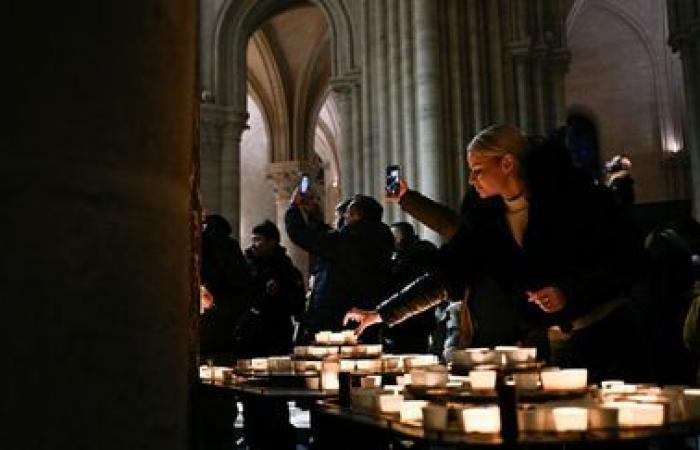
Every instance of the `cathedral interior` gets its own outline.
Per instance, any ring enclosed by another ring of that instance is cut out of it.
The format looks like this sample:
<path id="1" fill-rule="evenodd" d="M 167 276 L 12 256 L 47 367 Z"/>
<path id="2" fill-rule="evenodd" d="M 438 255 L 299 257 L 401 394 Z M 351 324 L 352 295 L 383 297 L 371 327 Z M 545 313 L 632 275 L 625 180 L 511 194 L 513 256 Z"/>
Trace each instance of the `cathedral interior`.
<path id="1" fill-rule="evenodd" d="M 386 166 L 398 163 L 409 186 L 456 210 L 469 183 L 463 150 L 478 131 L 494 123 L 513 123 L 529 134 L 541 136 L 568 125 L 571 144 L 582 165 L 603 182 L 603 163 L 620 154 L 632 160 L 637 210 L 649 228 L 679 216 L 700 216 L 700 0 L 144 0 L 137 2 L 6 2 L 1 8 L 5 115 L 0 130 L 3 242 L 2 274 L 5 325 L 0 328 L 6 362 L 0 441 L 6 449 L 193 449 L 192 395 L 197 376 L 198 258 L 199 222 L 202 208 L 226 217 L 242 247 L 249 245 L 251 227 L 267 218 L 277 223 L 293 262 L 306 272 L 309 257 L 285 237 L 283 213 L 302 173 L 310 173 L 329 222 L 338 201 L 357 192 L 382 198 Z M 398 207 L 385 204 L 384 222 L 407 219 Z M 414 221 L 421 236 L 438 244 L 441 236 Z"/>

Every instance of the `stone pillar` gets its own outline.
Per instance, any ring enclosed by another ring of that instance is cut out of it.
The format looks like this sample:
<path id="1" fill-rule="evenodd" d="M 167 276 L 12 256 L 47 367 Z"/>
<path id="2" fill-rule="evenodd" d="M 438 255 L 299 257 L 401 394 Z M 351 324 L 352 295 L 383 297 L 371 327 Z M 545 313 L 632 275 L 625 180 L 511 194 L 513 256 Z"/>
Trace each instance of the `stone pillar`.
<path id="1" fill-rule="evenodd" d="M 668 4 L 669 10 L 670 37 L 669 42 L 674 51 L 679 51 L 682 60 L 686 105 L 686 123 L 687 141 L 686 150 L 690 153 L 692 181 L 693 201 L 692 206 L 695 219 L 700 221 L 700 65 L 700 9 L 697 0 L 670 0 Z"/>
<path id="2" fill-rule="evenodd" d="M 190 333 L 198 311 L 191 293 L 190 175 L 198 151 L 195 136 L 196 41 L 197 2 L 193 0 L 145 0 L 137 2 L 11 2 L 0 16 L 0 48 L 7 62 L 2 71 L 4 116 L 0 124 L 0 191 L 3 197 L 0 215 L 4 235 L 0 268 L 4 323 L 0 330 L 3 358 L 2 447 L 8 449 L 187 449 L 188 445 L 188 396 L 194 371 Z"/>
<path id="3" fill-rule="evenodd" d="M 354 98 L 359 95 L 359 83 L 356 77 L 340 77 L 331 80 L 330 85 L 334 94 L 334 98 L 338 105 L 340 120 L 340 181 L 340 196 L 349 196 L 356 192 L 359 181 L 355 163 L 357 154 L 361 149 L 357 142 L 361 139 L 359 107 L 355 103 Z"/>
<path id="4" fill-rule="evenodd" d="M 234 237 L 239 238 L 241 233 L 240 226 L 240 155 L 241 135 L 247 127 L 248 112 L 238 111 L 230 107 L 224 107 L 216 105 L 205 104 L 200 107 L 202 158 L 202 186 L 203 204 L 226 218 L 231 224 Z"/>
<path id="5" fill-rule="evenodd" d="M 432 0 L 413 0 L 414 12 L 415 56 L 415 83 L 418 134 L 417 143 L 417 150 L 419 190 L 425 195 L 439 202 L 445 200 L 444 184 L 441 179 L 444 172 L 444 161 L 441 137 L 441 107 L 440 102 L 441 96 L 440 83 L 441 77 L 439 61 L 439 39 L 437 3 Z M 438 243 L 440 239 L 436 233 L 426 229 L 422 236 Z"/>
<path id="6" fill-rule="evenodd" d="M 303 273 L 305 282 L 308 282 L 309 270 L 309 260 L 308 253 L 291 242 L 288 237 L 285 225 L 284 216 L 289 204 L 293 190 L 297 187 L 302 173 L 308 173 L 309 167 L 306 163 L 298 161 L 285 161 L 281 162 L 269 163 L 267 171 L 267 177 L 271 181 L 276 201 L 277 215 L 277 225 L 280 231 L 281 237 L 281 245 L 287 248 L 288 253 L 294 264 Z"/>

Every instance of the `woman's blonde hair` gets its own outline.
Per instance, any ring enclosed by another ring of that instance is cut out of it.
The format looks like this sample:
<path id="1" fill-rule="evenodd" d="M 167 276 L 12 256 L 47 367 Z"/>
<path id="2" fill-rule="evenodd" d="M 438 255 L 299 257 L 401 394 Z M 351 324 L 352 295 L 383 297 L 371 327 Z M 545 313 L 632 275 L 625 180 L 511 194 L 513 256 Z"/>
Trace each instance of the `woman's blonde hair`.
<path id="1" fill-rule="evenodd" d="M 489 126 L 478 133 L 472 140 L 467 147 L 468 152 L 476 152 L 488 156 L 502 156 L 506 154 L 514 154 L 518 159 L 521 155 L 526 144 L 526 140 L 520 129 L 512 125 L 504 124 L 498 124 Z"/>

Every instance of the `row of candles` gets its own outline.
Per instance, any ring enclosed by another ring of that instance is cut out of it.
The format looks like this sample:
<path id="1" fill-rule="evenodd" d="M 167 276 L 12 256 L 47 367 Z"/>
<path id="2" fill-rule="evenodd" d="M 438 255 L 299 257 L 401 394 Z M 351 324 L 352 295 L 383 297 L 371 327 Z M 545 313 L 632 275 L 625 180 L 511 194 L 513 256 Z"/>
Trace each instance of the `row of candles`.
<path id="1" fill-rule="evenodd" d="M 606 429 L 662 426 L 666 423 L 700 419 L 700 390 L 681 388 L 652 388 L 615 381 L 609 385 L 603 384 L 599 398 L 587 398 L 575 401 L 520 405 L 517 411 L 518 429 L 527 432 L 557 431 L 562 432 L 575 431 L 582 432 L 591 429 Z M 403 386 L 386 386 L 382 388 L 355 389 L 351 395 L 353 407 L 360 410 L 398 415 L 401 422 L 420 423 L 427 429 L 448 430 L 448 417 L 457 415 L 460 428 L 468 433 L 497 433 L 501 431 L 500 407 L 494 405 L 474 406 L 455 404 L 439 405 L 423 400 L 406 399 L 402 393 Z"/>

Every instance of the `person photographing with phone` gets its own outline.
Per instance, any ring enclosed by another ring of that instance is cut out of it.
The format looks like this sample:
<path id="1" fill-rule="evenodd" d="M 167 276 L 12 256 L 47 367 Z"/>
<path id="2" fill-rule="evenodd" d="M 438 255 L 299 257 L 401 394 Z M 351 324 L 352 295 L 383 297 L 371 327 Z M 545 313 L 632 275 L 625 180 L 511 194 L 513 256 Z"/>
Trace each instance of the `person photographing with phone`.
<path id="1" fill-rule="evenodd" d="M 354 307 L 366 309 L 376 307 L 375 301 L 389 292 L 391 272 L 391 257 L 394 245 L 393 236 L 388 226 L 382 222 L 383 207 L 373 198 L 356 194 L 350 201 L 344 215 L 344 222 L 340 228 L 330 230 L 306 218 L 313 217 L 320 208 L 315 195 L 301 195 L 301 184 L 293 194 L 285 216 L 286 229 L 291 241 L 314 256 L 323 258 L 327 264 L 325 295 L 309 305 L 305 320 L 309 335 L 322 330 L 342 330 L 342 319 L 347 310 Z M 376 333 L 363 336 L 364 342 L 378 342 L 380 336 Z"/>
<path id="2" fill-rule="evenodd" d="M 624 311 L 627 291 L 633 280 L 638 250 L 619 217 L 610 193 L 574 168 L 566 150 L 553 141 L 526 139 L 517 128 L 509 125 L 494 125 L 477 134 L 466 149 L 470 188 L 464 200 L 459 226 L 450 241 L 441 248 L 436 269 L 420 277 L 370 310 L 350 309 L 344 319 L 345 323 L 356 322 L 358 335 L 372 325 L 383 322 L 392 326 L 448 298 L 460 298 L 467 313 L 461 325 L 464 343 L 470 346 L 486 346 L 524 344 L 537 346 L 545 357 L 548 351 L 547 327 L 557 325 L 570 336 L 554 357 L 557 364 L 588 367 L 592 379 L 608 376 L 634 376 L 635 335 Z"/>

